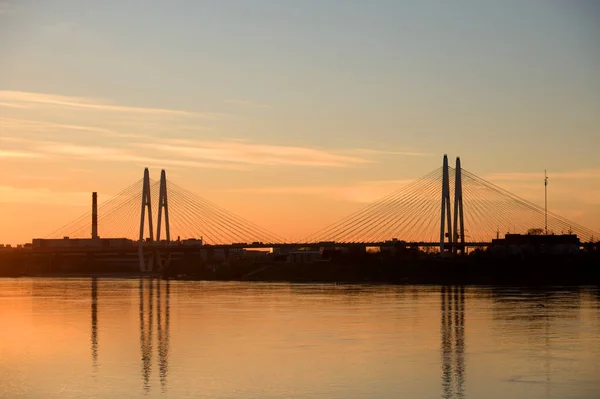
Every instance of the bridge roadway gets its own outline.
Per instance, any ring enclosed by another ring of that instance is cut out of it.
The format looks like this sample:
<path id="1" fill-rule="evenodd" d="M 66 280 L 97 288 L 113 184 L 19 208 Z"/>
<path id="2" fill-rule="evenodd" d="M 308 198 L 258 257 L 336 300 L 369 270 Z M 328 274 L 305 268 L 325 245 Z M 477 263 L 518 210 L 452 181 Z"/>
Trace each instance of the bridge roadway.
<path id="1" fill-rule="evenodd" d="M 348 248 L 357 247 L 391 247 L 395 244 L 391 242 L 367 242 L 345 243 L 318 242 L 316 243 L 264 243 L 260 242 L 250 243 L 219 244 L 215 245 L 206 244 L 202 245 L 188 245 L 175 242 L 168 243 L 164 242 L 156 243 L 145 242 L 143 246 L 144 251 L 156 250 L 174 253 L 197 252 L 201 250 L 209 250 L 222 249 L 226 250 L 255 249 L 268 249 L 272 248 L 287 249 L 313 248 L 330 247 L 344 247 Z M 63 254 L 92 253 L 100 254 L 117 253 L 121 254 L 130 253 L 137 253 L 140 247 L 136 244 L 130 246 L 116 247 L 94 247 L 90 246 L 72 247 L 50 247 L 24 248 L 20 250 L 34 254 L 42 253 Z M 439 247 L 439 242 L 406 242 L 405 247 Z M 468 242 L 463 245 L 470 248 L 491 246 L 491 242 Z M 446 243 L 447 248 L 451 246 L 451 244 Z"/>

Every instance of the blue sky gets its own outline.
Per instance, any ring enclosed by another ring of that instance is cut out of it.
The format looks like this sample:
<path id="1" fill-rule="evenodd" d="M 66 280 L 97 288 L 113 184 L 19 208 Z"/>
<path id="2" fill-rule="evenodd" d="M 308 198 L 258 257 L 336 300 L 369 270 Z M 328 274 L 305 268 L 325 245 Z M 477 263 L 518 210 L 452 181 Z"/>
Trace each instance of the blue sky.
<path id="1" fill-rule="evenodd" d="M 539 202 L 538 173 L 586 177 L 557 186 L 556 203 L 577 217 L 600 225 L 597 202 L 589 203 L 589 197 L 600 198 L 598 149 L 600 145 L 600 5 L 592 1 L 457 1 L 62 1 L 0 1 L 0 118 L 4 169 L 38 176 L 49 170 L 71 178 L 61 184 L 4 177 L 0 185 L 25 190 L 92 191 L 88 176 L 106 193 L 118 192 L 149 158 L 165 161 L 190 161 L 165 163 L 185 186 L 203 186 L 213 198 L 235 209 L 243 206 L 229 191 L 237 189 L 281 191 L 290 197 L 289 186 L 305 188 L 315 209 L 333 204 L 320 202 L 318 187 L 363 187 L 388 181 L 368 198 L 394 188 L 394 182 L 415 178 L 439 166 L 443 153 L 462 156 L 464 168 L 484 176 L 495 176 L 499 183 Z M 356 204 L 344 204 L 330 218 L 341 217 Z M 279 154 L 277 162 L 259 163 L 274 152 Z M 108 148 L 115 151 L 108 157 L 82 155 L 101 153 Z M 44 161 L 21 154 L 44 152 Z M 282 157 L 282 146 L 295 155 Z M 586 199 L 576 203 L 568 195 Z M 119 170 L 122 177 L 107 176 Z M 75 169 L 87 170 L 82 176 Z"/>

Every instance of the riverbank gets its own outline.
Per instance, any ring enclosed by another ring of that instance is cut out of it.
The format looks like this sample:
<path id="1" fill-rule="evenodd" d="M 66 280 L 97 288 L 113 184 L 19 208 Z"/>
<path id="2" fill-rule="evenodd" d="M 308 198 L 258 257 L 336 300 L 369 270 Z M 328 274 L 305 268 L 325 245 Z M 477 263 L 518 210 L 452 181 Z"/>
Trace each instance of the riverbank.
<path id="1" fill-rule="evenodd" d="M 483 285 L 600 285 L 600 256 L 596 253 L 571 255 L 537 255 L 533 257 L 500 257 L 480 256 L 450 257 L 426 256 L 415 259 L 387 258 L 372 256 L 348 256 L 311 263 L 295 263 L 241 259 L 226 262 L 209 264 L 191 259 L 171 262 L 160 271 L 140 272 L 138 263 L 133 258 L 126 262 L 107 261 L 96 259 L 92 261 L 81 259 L 77 262 L 73 261 L 30 263 L 0 261 L 0 277 L 76 277 L 133 278 L 148 277 L 181 280 L 239 281 L 307 283 L 436 284 Z"/>
<path id="2" fill-rule="evenodd" d="M 600 257 L 579 255 L 575 256 L 539 256 L 534 259 L 514 258 L 496 259 L 484 257 L 480 258 L 471 257 L 442 259 L 434 257 L 420 260 L 379 262 L 367 259 L 357 262 L 350 259 L 306 264 L 274 263 L 235 263 L 215 269 L 196 269 L 174 268 L 163 273 L 165 278 L 193 280 L 242 281 L 317 283 L 376 283 L 399 284 L 449 284 L 482 285 L 600 285 Z"/>

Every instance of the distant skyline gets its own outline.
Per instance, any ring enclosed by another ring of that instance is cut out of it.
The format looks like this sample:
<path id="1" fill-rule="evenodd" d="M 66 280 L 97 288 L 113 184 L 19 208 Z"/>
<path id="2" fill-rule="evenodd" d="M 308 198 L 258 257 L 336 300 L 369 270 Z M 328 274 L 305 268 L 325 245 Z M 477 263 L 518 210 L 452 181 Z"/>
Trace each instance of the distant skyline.
<path id="1" fill-rule="evenodd" d="M 461 156 L 464 168 L 542 206 L 544 170 L 548 170 L 549 209 L 596 231 L 600 231 L 600 89 L 600 4 L 592 1 L 499 2 L 389 1 L 146 1 L 0 0 L 0 163 L 0 243 L 22 243 L 47 234 L 88 210 L 92 190 L 100 192 L 100 203 L 141 177 L 146 165 L 157 179 L 162 167 L 170 179 L 204 197 L 291 240 L 304 237 L 441 165 L 442 155 Z"/>

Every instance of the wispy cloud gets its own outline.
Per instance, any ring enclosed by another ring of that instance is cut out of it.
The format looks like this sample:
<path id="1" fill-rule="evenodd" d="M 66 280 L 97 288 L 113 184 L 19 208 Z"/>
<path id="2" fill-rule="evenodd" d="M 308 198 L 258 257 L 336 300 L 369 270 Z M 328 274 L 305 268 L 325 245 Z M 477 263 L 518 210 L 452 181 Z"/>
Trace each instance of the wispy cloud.
<path id="1" fill-rule="evenodd" d="M 199 159 L 238 164 L 263 165 L 277 166 L 286 165 L 311 166 L 344 167 L 356 164 L 361 164 L 373 162 L 364 158 L 337 154 L 333 152 L 319 149 L 297 146 L 270 145 L 235 141 L 206 141 L 184 140 L 162 140 L 154 143 L 138 143 L 140 147 L 167 152 L 175 155 L 192 159 Z"/>
<path id="2" fill-rule="evenodd" d="M 0 141 L 23 147 L 10 149 L 10 154 L 14 157 L 21 153 L 31 156 L 46 156 L 50 155 L 108 162 L 125 162 L 161 164 L 164 166 L 174 166 L 231 170 L 246 170 L 252 167 L 268 166 L 346 167 L 373 162 L 365 158 L 340 154 L 333 151 L 297 146 L 268 145 L 226 138 L 222 141 L 208 141 L 173 139 L 162 139 L 124 134 L 107 129 L 73 125 L 58 124 L 14 119 L 10 121 L 11 131 L 18 131 L 12 128 L 14 123 L 31 132 L 43 132 L 47 135 L 45 140 L 36 136 L 25 137 L 1 136 Z M 82 144 L 69 139 L 63 140 L 56 136 L 48 135 L 55 129 L 69 129 L 87 131 L 124 138 L 145 138 L 141 140 L 120 142 L 119 147 Z"/>
<path id="3" fill-rule="evenodd" d="M 95 100 L 85 98 L 28 92 L 18 91 L 0 91 L 0 102 L 7 104 L 14 107 L 25 106 L 29 104 L 37 104 L 49 106 L 58 106 L 70 108 L 88 109 L 99 111 L 106 111 L 132 113 L 148 115 L 162 115 L 195 117 L 210 118 L 222 118 L 225 114 L 219 113 L 206 112 L 202 113 L 179 110 L 126 106 L 110 104 Z"/>
<path id="4" fill-rule="evenodd" d="M 0 136 L 0 142 L 11 143 L 34 143 L 35 141 L 29 138 L 18 137 L 6 136 Z"/>
<path id="5" fill-rule="evenodd" d="M 15 159 L 17 151 L 48 156 L 74 158 L 103 162 L 162 163 L 167 166 L 237 170 L 246 170 L 251 168 L 288 166 L 342 168 L 375 163 L 382 154 L 414 156 L 428 155 L 420 152 L 368 149 L 327 149 L 298 145 L 291 145 L 255 142 L 247 139 L 224 138 L 217 140 L 188 139 L 193 131 L 200 132 L 216 127 L 200 125 L 196 117 L 201 114 L 178 110 L 136 107 L 111 104 L 85 98 L 19 91 L 0 91 L 0 101 L 16 108 L 29 107 L 25 110 L 15 109 L 0 117 L 3 135 L 0 139 L 15 144 L 10 149 Z M 180 138 L 158 138 L 167 132 L 178 132 Z M 241 105 L 258 105 L 251 102 L 230 100 Z M 103 136 L 119 140 L 100 140 L 94 136 Z M 72 112 L 75 110 L 90 110 L 90 113 Z M 146 116 L 168 117 L 155 119 Z M 215 137 L 215 132 L 211 132 L 210 136 Z M 104 112 L 112 113 L 105 117 Z"/>
<path id="6" fill-rule="evenodd" d="M 0 153 L 0 157 L 44 157 L 73 158 L 105 162 L 133 162 L 137 164 L 149 164 L 167 166 L 177 166 L 193 168 L 204 168 L 230 170 L 247 170 L 253 167 L 266 166 L 302 166 L 325 167 L 345 167 L 372 162 L 366 159 L 345 156 L 325 151 L 301 147 L 273 146 L 232 141 L 194 143 L 186 146 L 182 145 L 165 144 L 161 142 L 139 142 L 127 143 L 118 148 L 108 146 L 86 145 L 60 141 L 53 141 L 14 137 L 0 137 L 0 141 L 26 146 L 27 150 L 16 149 L 4 150 Z"/>
<path id="7" fill-rule="evenodd" d="M 66 130 L 70 130 L 82 132 L 96 133 L 108 137 L 131 138 L 143 138 L 146 136 L 134 134 L 123 133 L 113 129 L 101 128 L 102 127 L 80 125 L 57 123 L 53 122 L 27 119 L 0 117 L 0 125 L 4 131 L 10 131 L 18 133 L 23 132 L 41 132 L 48 133 L 63 132 Z"/>
<path id="8" fill-rule="evenodd" d="M 25 104 L 12 103 L 8 102 L 0 102 L 0 108 L 4 107 L 11 108 L 18 108 L 22 109 L 25 108 L 29 108 L 29 106 Z"/>
<path id="9" fill-rule="evenodd" d="M 345 153 L 353 154 L 372 155 L 391 155 L 414 156 L 431 156 L 435 154 L 430 153 L 417 152 L 411 151 L 389 150 L 384 150 L 361 148 L 354 148 L 352 149 L 344 150 Z"/>
<path id="10" fill-rule="evenodd" d="M 33 158 L 40 157 L 43 155 L 35 152 L 20 151 L 6 150 L 5 150 L 0 150 L 0 158 Z"/>
<path id="11" fill-rule="evenodd" d="M 192 160 L 186 160 L 155 157 L 142 156 L 124 149 L 119 149 L 108 147 L 81 145 L 66 143 L 46 143 L 37 147 L 37 151 L 45 154 L 49 154 L 89 160 L 112 162 L 129 162 L 145 164 L 157 164 L 165 166 L 180 166 L 194 168 L 206 168 L 219 169 L 242 170 L 244 166 L 236 165 L 206 162 L 200 162 Z"/>

